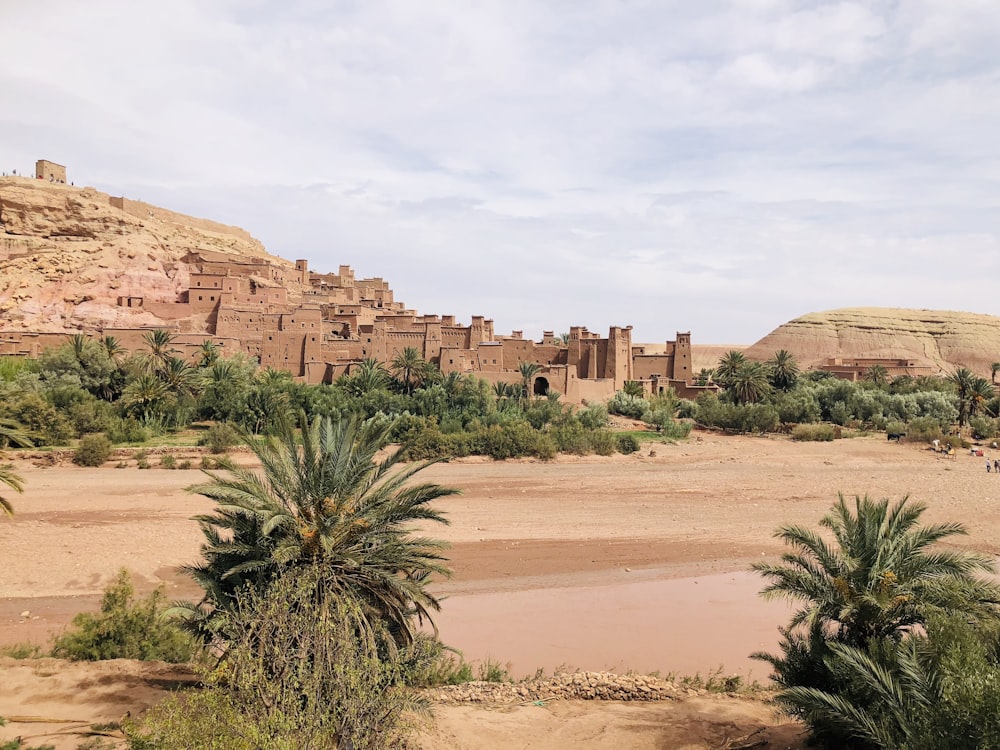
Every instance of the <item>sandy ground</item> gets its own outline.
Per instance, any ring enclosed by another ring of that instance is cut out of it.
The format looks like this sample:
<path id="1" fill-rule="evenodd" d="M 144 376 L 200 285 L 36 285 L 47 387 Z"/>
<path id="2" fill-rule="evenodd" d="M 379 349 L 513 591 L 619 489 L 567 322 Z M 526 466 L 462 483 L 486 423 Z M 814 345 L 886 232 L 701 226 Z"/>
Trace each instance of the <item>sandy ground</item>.
<path id="1" fill-rule="evenodd" d="M 633 456 L 562 458 L 552 462 L 467 460 L 432 466 L 423 477 L 463 489 L 462 495 L 440 501 L 452 524 L 432 531 L 450 541 L 453 578 L 436 586 L 446 600 L 437 621 L 443 639 L 477 661 L 489 657 L 509 664 L 516 675 L 558 668 L 700 674 L 719 671 L 764 679 L 767 671 L 746 657 L 752 650 L 772 648 L 789 608 L 757 598 L 761 581 L 747 571 L 753 561 L 776 559 L 782 550 L 772 531 L 782 523 L 815 524 L 840 492 L 897 498 L 906 494 L 929 505 L 925 521 L 961 520 L 971 532 L 957 544 L 993 554 L 1000 552 L 1000 476 L 985 473 L 985 460 L 1000 456 L 939 458 L 928 450 L 871 437 L 802 445 L 781 437 L 755 438 L 696 433 L 685 443 L 647 447 Z M 124 565 L 146 589 L 163 582 L 171 599 L 198 593 L 173 569 L 197 557 L 200 533 L 189 517 L 210 508 L 208 501 L 183 490 L 203 477 L 198 471 L 49 467 L 14 461 L 27 486 L 24 495 L 12 497 L 18 516 L 0 523 L 0 645 L 27 642 L 46 644 L 80 610 L 96 607 L 101 590 Z M 688 701 L 652 705 L 559 703 L 502 710 L 443 706 L 425 747 L 721 747 L 728 738 L 777 722 L 767 705 L 705 695 Z M 0 662 L 0 716 L 53 715 L 100 722 L 140 708 L 176 679 L 117 662 L 109 674 L 101 666 Z M 774 728 L 771 747 L 799 747 L 796 726 Z M 112 702 L 92 685 L 108 685 L 125 702 Z M 0 737 L 32 734 L 25 725 L 10 725 Z M 129 687 L 128 679 L 150 686 L 147 694 Z M 73 695 L 78 704 L 49 700 L 60 694 Z"/>

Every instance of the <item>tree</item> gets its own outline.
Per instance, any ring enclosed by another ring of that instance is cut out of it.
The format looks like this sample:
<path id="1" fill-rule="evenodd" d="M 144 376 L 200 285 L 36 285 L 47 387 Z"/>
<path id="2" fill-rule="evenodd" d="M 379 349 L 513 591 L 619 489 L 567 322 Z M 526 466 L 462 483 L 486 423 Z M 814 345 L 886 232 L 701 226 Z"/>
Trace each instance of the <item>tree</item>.
<path id="1" fill-rule="evenodd" d="M 11 444 L 21 448 L 29 448 L 33 446 L 33 441 L 34 435 L 29 431 L 24 429 L 20 424 L 13 420 L 4 418 L 0 418 L 0 448 L 4 448 Z"/>
<path id="2" fill-rule="evenodd" d="M 383 389 L 389 384 L 390 377 L 383 364 L 374 358 L 366 358 L 348 375 L 341 378 L 339 382 L 346 392 L 352 395 L 360 396 L 372 392 Z"/>
<path id="3" fill-rule="evenodd" d="M 175 404 L 175 399 L 168 386 L 154 375 L 142 374 L 126 386 L 121 398 L 124 413 L 129 416 L 134 416 L 146 422 L 155 416 L 160 415 Z"/>
<path id="4" fill-rule="evenodd" d="M 169 359 L 179 352 L 173 348 L 174 335 L 165 329 L 154 329 L 143 334 L 143 339 L 148 349 L 144 357 L 144 363 L 148 371 L 157 372 L 164 369 Z"/>
<path id="5" fill-rule="evenodd" d="M 217 616 L 231 610 L 244 586 L 263 591 L 282 569 L 318 563 L 329 573 L 323 578 L 339 591 L 358 597 L 372 620 L 384 621 L 398 644 L 409 644 L 414 638 L 413 618 L 430 620 L 430 610 L 439 610 L 439 602 L 427 588 L 431 574 L 447 575 L 442 542 L 410 533 L 414 522 L 447 523 L 442 513 L 431 506 L 431 501 L 458 491 L 431 483 L 411 484 L 410 480 L 433 461 L 396 469 L 403 455 L 397 450 L 377 460 L 388 439 L 393 425 L 390 421 L 317 418 L 309 425 L 302 414 L 300 431 L 287 427 L 279 437 L 251 444 L 262 466 L 262 475 L 236 466 L 228 475 L 208 473 L 212 481 L 188 489 L 218 502 L 214 512 L 197 517 L 205 537 L 201 563 L 186 569 L 206 592 L 200 605 L 187 610 L 190 625 L 207 633 Z"/>
<path id="6" fill-rule="evenodd" d="M 629 396 L 637 398 L 644 398 L 646 394 L 645 388 L 641 382 L 633 380 L 628 380 L 623 383 L 622 392 Z"/>
<path id="7" fill-rule="evenodd" d="M 771 582 L 761 592 L 765 598 L 786 598 L 804 602 L 791 620 L 791 627 L 818 628 L 838 641 L 862 648 L 877 638 L 895 638 L 924 622 L 931 609 L 953 610 L 959 607 L 972 617 L 1000 599 L 1000 589 L 978 578 L 976 574 L 993 572 L 993 562 L 982 554 L 953 550 L 928 550 L 934 543 L 967 532 L 960 523 L 917 525 L 926 505 L 904 498 L 890 507 L 889 501 L 855 497 L 852 510 L 842 494 L 830 512 L 819 523 L 833 534 L 834 545 L 828 544 L 818 533 L 796 525 L 783 526 L 774 534 L 795 550 L 782 555 L 782 564 L 757 563 L 753 568 Z"/>
<path id="8" fill-rule="evenodd" d="M 868 368 L 863 375 L 863 380 L 872 384 L 881 389 L 884 388 L 890 384 L 890 379 L 888 371 L 883 365 L 875 364 Z"/>
<path id="9" fill-rule="evenodd" d="M 786 391 L 792 388 L 798 380 L 800 369 L 792 354 L 786 350 L 782 349 L 775 352 L 771 359 L 766 363 L 770 371 L 770 382 L 775 389 Z"/>
<path id="10" fill-rule="evenodd" d="M 118 365 L 125 356 L 126 351 L 116 337 L 108 335 L 100 339 L 100 344 L 109 358 Z"/>
<path id="11" fill-rule="evenodd" d="M 989 400 L 994 397 L 994 386 L 984 378 L 976 376 L 971 381 L 968 393 L 968 417 L 971 418 L 976 416 Z"/>
<path id="12" fill-rule="evenodd" d="M 737 350 L 730 350 L 720 359 L 714 374 L 715 381 L 725 388 L 737 372 L 747 361 L 743 353 Z"/>
<path id="13" fill-rule="evenodd" d="M 757 362 L 744 361 L 731 376 L 727 378 L 726 389 L 737 404 L 752 404 L 762 400 L 771 391 L 770 380 L 764 366 Z"/>
<path id="14" fill-rule="evenodd" d="M 5 484 L 19 494 L 24 491 L 21 477 L 13 471 L 12 465 L 0 465 L 0 483 Z M 0 511 L 9 516 L 13 516 L 13 508 L 11 504 L 7 499 L 0 495 Z"/>
<path id="15" fill-rule="evenodd" d="M 969 416 L 970 402 L 970 397 L 973 387 L 975 376 L 971 371 L 964 367 L 958 369 L 947 378 L 948 382 L 954 387 L 959 403 L 959 427 L 964 426 Z"/>
<path id="16" fill-rule="evenodd" d="M 390 369 L 404 388 L 405 392 L 409 394 L 418 386 L 428 378 L 430 365 L 415 347 L 406 347 L 393 358 L 390 365 Z"/>
<path id="17" fill-rule="evenodd" d="M 532 362 L 520 362 L 518 366 L 518 370 L 522 378 L 523 392 L 526 399 L 530 398 L 531 394 L 531 382 L 534 377 L 542 368 L 540 364 Z"/>
<path id="18" fill-rule="evenodd" d="M 209 367 L 219 359 L 219 347 L 214 341 L 207 339 L 202 342 L 199 351 L 199 359 L 198 368 L 204 368 Z"/>

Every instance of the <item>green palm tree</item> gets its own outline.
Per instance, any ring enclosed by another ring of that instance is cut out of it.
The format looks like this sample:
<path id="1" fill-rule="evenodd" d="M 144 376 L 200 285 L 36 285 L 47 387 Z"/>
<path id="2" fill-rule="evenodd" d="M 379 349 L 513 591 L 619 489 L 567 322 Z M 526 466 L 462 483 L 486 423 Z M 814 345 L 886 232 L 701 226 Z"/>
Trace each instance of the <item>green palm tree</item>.
<path id="1" fill-rule="evenodd" d="M 127 352 L 115 336 L 107 335 L 100 340 L 100 345 L 104 348 L 105 352 L 112 361 L 119 365 Z"/>
<path id="2" fill-rule="evenodd" d="M 0 465 L 0 483 L 5 484 L 19 494 L 24 491 L 21 477 L 13 471 L 12 465 Z M 13 508 L 11 504 L 7 499 L 0 495 L 0 509 L 6 516 L 13 516 Z"/>
<path id="3" fill-rule="evenodd" d="M 535 375 L 539 373 L 543 368 L 540 364 L 532 362 L 519 362 L 518 369 L 522 379 L 523 392 L 525 399 L 530 398 L 531 394 L 531 382 Z"/>
<path id="4" fill-rule="evenodd" d="M 412 393 L 415 387 L 425 380 L 428 372 L 426 360 L 415 347 L 406 347 L 393 358 L 390 365 L 390 369 L 407 393 Z"/>
<path id="5" fill-rule="evenodd" d="M 743 353 L 737 350 L 731 350 L 721 357 L 714 374 L 714 378 L 716 382 L 725 388 L 743 365 L 747 362 L 746 358 Z"/>
<path id="6" fill-rule="evenodd" d="M 206 339 L 201 343 L 199 351 L 199 359 L 198 368 L 208 368 L 217 361 L 220 355 L 218 345 L 210 339 Z"/>
<path id="7" fill-rule="evenodd" d="M 149 350 L 145 353 L 144 364 L 149 372 L 160 372 L 166 365 L 167 361 L 179 352 L 172 346 L 175 336 L 170 332 L 163 329 L 154 329 L 143 334 L 143 340 Z"/>
<path id="8" fill-rule="evenodd" d="M 962 524 L 950 523 L 923 526 L 917 525 L 926 506 L 904 498 L 890 507 L 888 499 L 855 498 L 852 509 L 841 494 L 832 511 L 819 522 L 833 534 L 833 545 L 809 529 L 793 525 L 781 527 L 775 535 L 795 550 L 782 555 L 782 564 L 758 563 L 753 568 L 771 582 L 760 593 L 767 598 L 785 598 L 804 603 L 792 617 L 791 626 L 824 633 L 837 640 L 863 649 L 875 639 L 896 638 L 923 622 L 931 609 L 964 611 L 968 616 L 985 613 L 993 602 L 1000 602 L 1000 588 L 982 580 L 976 574 L 993 572 L 993 563 L 987 556 L 965 551 L 928 549 L 937 542 L 966 532 Z"/>
<path id="9" fill-rule="evenodd" d="M 976 376 L 968 369 L 963 367 L 958 369 L 947 378 L 954 388 L 959 402 L 959 427 L 964 426 L 969 416 L 970 396 Z"/>
<path id="10" fill-rule="evenodd" d="M 134 416 L 146 422 L 157 415 L 162 413 L 174 404 L 174 399 L 167 384 L 154 375 L 142 374 L 127 385 L 122 393 L 121 402 L 126 415 Z"/>
<path id="11" fill-rule="evenodd" d="M 73 334 L 69 339 L 69 344 L 70 344 L 75 356 L 78 361 L 82 360 L 85 351 L 90 342 L 89 338 L 83 334 Z"/>
<path id="12" fill-rule="evenodd" d="M 564 332 L 558 335 L 558 339 L 563 346 L 568 346 L 570 339 L 570 332 Z"/>
<path id="13" fill-rule="evenodd" d="M 33 440 L 37 436 L 29 431 L 13 420 L 4 418 L 0 418 L 0 447 L 4 448 L 11 445 L 21 448 L 31 448 L 34 444 Z"/>
<path id="14" fill-rule="evenodd" d="M 868 368 L 863 375 L 863 380 L 872 384 L 881 389 L 889 385 L 891 381 L 888 371 L 883 365 L 875 364 Z"/>
<path id="15" fill-rule="evenodd" d="M 727 380 L 726 390 L 731 394 L 735 403 L 745 404 L 758 403 L 772 391 L 767 371 L 761 363 L 749 361 L 744 361 Z"/>
<path id="16" fill-rule="evenodd" d="M 633 380 L 628 380 L 623 383 L 622 392 L 629 396 L 636 398 L 644 398 L 646 394 L 645 388 L 641 382 Z"/>
<path id="17" fill-rule="evenodd" d="M 766 364 L 770 371 L 770 381 L 773 387 L 779 390 L 786 391 L 792 388 L 798 380 L 800 369 L 792 354 L 786 350 L 782 349 L 775 352 L 771 359 Z"/>
<path id="18" fill-rule="evenodd" d="M 384 389 L 386 388 L 390 381 L 390 376 L 384 365 L 376 359 L 366 358 L 360 362 L 356 368 L 352 368 L 351 374 L 340 379 L 339 383 L 349 394 L 358 396 Z"/>
<path id="19" fill-rule="evenodd" d="M 978 414 L 985 406 L 988 401 L 994 397 L 995 393 L 994 386 L 983 377 L 977 376 L 973 378 L 968 391 L 968 415 L 970 419 Z"/>
<path id="20" fill-rule="evenodd" d="M 441 512 L 431 506 L 431 501 L 458 491 L 431 483 L 413 484 L 409 481 L 432 461 L 396 468 L 402 457 L 399 449 L 383 458 L 377 456 L 387 443 L 393 424 L 318 418 L 308 425 L 303 414 L 301 430 L 286 428 L 280 436 L 251 444 L 263 470 L 260 474 L 238 467 L 226 475 L 208 473 L 212 481 L 188 489 L 217 502 L 214 512 L 197 517 L 205 537 L 201 563 L 186 569 L 206 592 L 200 605 L 186 609 L 190 625 L 210 625 L 212 620 L 236 605 L 236 596 L 245 585 L 264 590 L 277 572 L 289 566 L 320 565 L 330 574 L 325 576 L 338 590 L 355 595 L 364 603 L 369 617 L 384 621 L 399 644 L 411 643 L 415 634 L 413 620 L 430 619 L 430 610 L 439 610 L 439 601 L 427 589 L 431 574 L 449 575 L 442 552 L 445 543 L 412 533 L 415 523 L 448 523 Z"/>

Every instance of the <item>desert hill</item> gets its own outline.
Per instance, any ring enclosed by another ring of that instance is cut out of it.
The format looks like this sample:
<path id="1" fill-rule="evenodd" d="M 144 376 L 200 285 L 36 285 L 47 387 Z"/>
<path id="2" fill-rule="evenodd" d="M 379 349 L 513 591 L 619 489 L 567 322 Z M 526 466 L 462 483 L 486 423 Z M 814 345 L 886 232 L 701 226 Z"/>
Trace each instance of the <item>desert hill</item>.
<path id="1" fill-rule="evenodd" d="M 265 259 L 273 265 L 291 268 L 293 263 L 266 253 L 262 244 L 242 229 L 180 214 L 137 201 L 114 197 L 90 187 L 82 188 L 23 177 L 4 177 L 0 179 L 0 317 L 3 329 L 57 332 L 161 325 L 164 321 L 149 309 L 132 309 L 118 305 L 118 297 L 142 297 L 154 301 L 173 302 L 188 286 L 191 269 L 186 259 L 196 254 L 243 259 Z"/>
<path id="2" fill-rule="evenodd" d="M 756 360 L 767 360 L 780 348 L 790 351 L 804 368 L 822 364 L 829 357 L 908 359 L 933 368 L 934 372 L 950 372 L 962 365 L 981 375 L 990 376 L 990 363 L 1000 361 L 1000 317 L 964 312 L 866 307 L 841 309 L 807 314 L 785 323 L 745 350 L 746 357 Z"/>

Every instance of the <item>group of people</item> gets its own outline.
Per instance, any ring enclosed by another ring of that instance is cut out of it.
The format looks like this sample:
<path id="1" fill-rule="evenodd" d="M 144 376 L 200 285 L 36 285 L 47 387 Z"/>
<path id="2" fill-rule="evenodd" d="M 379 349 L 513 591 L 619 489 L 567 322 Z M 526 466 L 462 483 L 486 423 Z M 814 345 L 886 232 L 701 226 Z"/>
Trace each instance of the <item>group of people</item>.
<path id="1" fill-rule="evenodd" d="M 986 461 L 986 470 L 988 474 L 992 469 L 995 473 L 1000 474 L 1000 460 L 994 460 L 991 462 L 988 458 Z"/>

